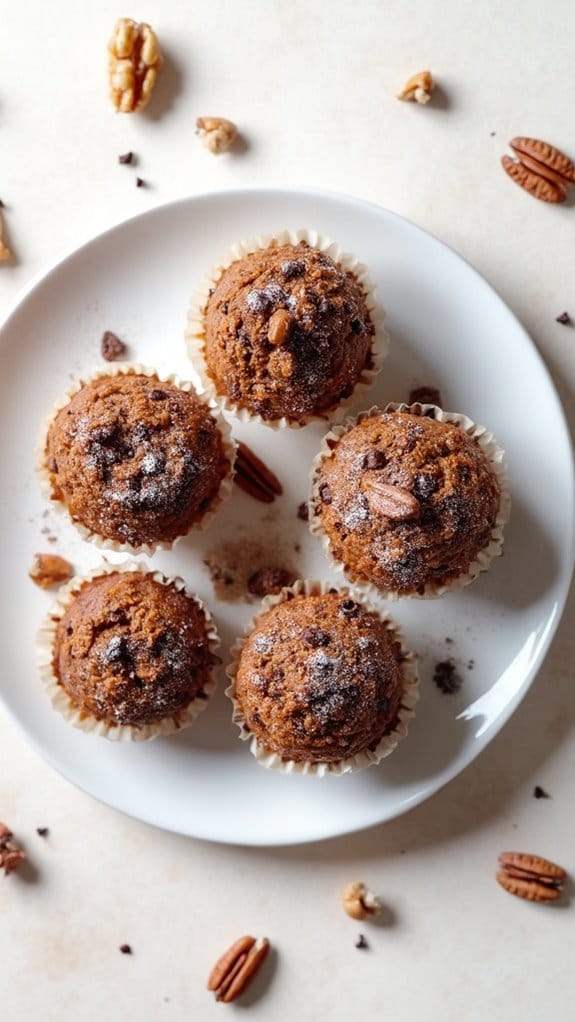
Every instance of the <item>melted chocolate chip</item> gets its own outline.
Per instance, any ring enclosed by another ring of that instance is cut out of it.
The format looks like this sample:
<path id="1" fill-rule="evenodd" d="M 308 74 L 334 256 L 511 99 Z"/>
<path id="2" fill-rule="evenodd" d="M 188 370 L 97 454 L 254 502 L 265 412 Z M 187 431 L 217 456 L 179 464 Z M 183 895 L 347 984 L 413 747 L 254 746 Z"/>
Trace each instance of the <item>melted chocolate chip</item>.
<path id="1" fill-rule="evenodd" d="M 354 618 L 358 615 L 360 608 L 358 604 L 354 601 L 350 599 L 347 599 L 341 602 L 340 608 L 340 612 L 344 615 L 343 616 L 349 619 Z"/>
<path id="2" fill-rule="evenodd" d="M 149 394 L 149 399 L 156 402 L 165 400 L 168 396 L 166 392 L 162 390 L 158 389 L 153 389 Z"/>
<path id="3" fill-rule="evenodd" d="M 313 648 L 317 648 L 325 646 L 329 644 L 331 640 L 329 634 L 320 628 L 306 627 L 302 632 L 302 639 L 305 644 Z"/>
<path id="4" fill-rule="evenodd" d="M 326 483 L 322 483 L 319 488 L 319 494 L 321 501 L 325 504 L 332 504 L 332 492 L 330 486 Z"/>
<path id="5" fill-rule="evenodd" d="M 54 457 L 50 457 L 48 461 L 48 466 L 49 470 L 53 473 L 57 473 L 58 469 L 56 460 Z"/>
<path id="6" fill-rule="evenodd" d="M 302 275 L 306 269 L 306 264 L 304 259 L 290 259 L 281 263 L 280 269 L 286 280 L 292 279 Z"/>
<path id="7" fill-rule="evenodd" d="M 362 330 L 362 324 L 359 319 L 355 319 L 351 321 L 351 329 L 354 334 L 357 335 L 361 334 Z"/>
<path id="8" fill-rule="evenodd" d="M 387 462 L 384 452 L 377 449 L 371 449 L 365 456 L 363 460 L 363 468 L 370 470 L 378 470 L 384 468 Z"/>
<path id="9" fill-rule="evenodd" d="M 430 498 L 437 490 L 439 486 L 439 482 L 434 476 L 424 473 L 419 473 L 415 478 L 412 489 L 415 496 L 419 499 L 425 500 Z"/>

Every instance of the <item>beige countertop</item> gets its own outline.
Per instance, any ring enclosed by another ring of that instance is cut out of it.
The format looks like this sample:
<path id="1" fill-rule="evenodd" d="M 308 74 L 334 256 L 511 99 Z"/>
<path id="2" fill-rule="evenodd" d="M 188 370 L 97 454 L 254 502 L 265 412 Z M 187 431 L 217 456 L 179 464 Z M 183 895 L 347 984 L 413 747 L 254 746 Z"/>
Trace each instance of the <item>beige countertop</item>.
<path id="1" fill-rule="evenodd" d="M 545 138 L 574 155 L 575 7 L 570 0 L 473 3 L 469 0 L 262 1 L 148 2 L 123 12 L 109 0 L 90 5 L 35 2 L 3 4 L 0 34 L 0 196 L 14 265 L 0 265 L 0 311 L 62 252 L 139 210 L 198 191 L 245 185 L 315 185 L 367 198 L 405 216 L 452 245 L 490 281 L 532 333 L 574 422 L 575 330 L 554 320 L 566 308 L 575 320 L 575 208 L 539 204 L 509 182 L 498 165 L 508 139 L 517 133 Z M 319 1022 L 381 1017 L 397 1020 L 566 1020 L 573 1017 L 572 905 L 546 909 L 507 897 L 492 880 L 497 853 L 508 846 L 541 851 L 575 874 L 573 660 L 573 595 L 546 661 L 524 703 L 485 752 L 439 794 L 404 817 L 370 831 L 309 846 L 267 850 L 212 845 L 151 829 L 95 802 L 53 772 L 4 715 L 0 717 L 0 815 L 25 841 L 31 865 L 22 875 L 0 880 L 0 983 L 3 1016 L 14 1022 L 68 1022 L 211 1019 L 231 1011 L 258 1019 Z M 150 113 L 136 117 L 115 116 L 106 99 L 106 42 L 113 22 L 123 13 L 154 24 L 169 58 Z M 215 1005 L 204 989 L 206 975 L 218 954 L 243 931 L 269 935 L 277 952 L 261 981 L 237 1008 Z M 200 146 L 193 132 L 195 116 L 214 113 L 236 120 L 246 137 L 246 151 L 218 160 Z M 381 926 L 365 928 L 346 918 L 339 905 L 340 888 L 358 877 L 382 894 L 386 907 Z M 396 102 L 394 95 L 411 73 L 428 65 L 442 87 L 435 104 L 420 109 Z M 139 153 L 138 172 L 148 187 L 135 189 L 133 168 L 117 167 L 117 154 L 130 149 Z M 362 928 L 371 942 L 366 953 L 353 948 Z M 533 785 L 541 784 L 553 798 L 534 800 Z M 134 948 L 131 958 L 117 950 L 125 941 Z M 44 825 L 51 831 L 43 840 L 34 831 Z"/>

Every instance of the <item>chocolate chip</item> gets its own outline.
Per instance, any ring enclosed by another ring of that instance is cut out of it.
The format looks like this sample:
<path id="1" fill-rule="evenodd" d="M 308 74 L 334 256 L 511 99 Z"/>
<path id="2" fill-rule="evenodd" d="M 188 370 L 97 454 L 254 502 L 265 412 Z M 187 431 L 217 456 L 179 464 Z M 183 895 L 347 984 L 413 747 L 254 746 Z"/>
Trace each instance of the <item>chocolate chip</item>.
<path id="1" fill-rule="evenodd" d="M 424 473 L 420 473 L 415 477 L 412 490 L 415 496 L 419 499 L 429 499 L 437 490 L 439 486 L 439 482 L 434 476 Z"/>
<path id="2" fill-rule="evenodd" d="M 304 521 L 308 521 L 309 517 L 309 510 L 307 502 L 304 501 L 298 505 L 297 516 L 300 520 Z"/>
<path id="3" fill-rule="evenodd" d="M 351 329 L 353 333 L 357 335 L 361 334 L 362 330 L 362 324 L 359 319 L 355 319 L 351 321 Z"/>
<path id="4" fill-rule="evenodd" d="M 53 473 L 57 473 L 58 470 L 57 465 L 56 459 L 54 457 L 50 457 L 48 461 L 48 466 L 49 470 Z"/>
<path id="5" fill-rule="evenodd" d="M 548 799 L 552 797 L 540 786 L 536 785 L 533 792 L 533 796 L 537 799 Z"/>
<path id="6" fill-rule="evenodd" d="M 556 322 L 561 323 L 559 324 L 565 325 L 570 324 L 571 320 L 569 315 L 567 311 L 565 311 L 556 317 Z"/>
<path id="7" fill-rule="evenodd" d="M 228 302 L 223 302 L 220 307 L 220 311 L 223 315 L 227 315 L 229 310 L 229 306 Z"/>
<path id="8" fill-rule="evenodd" d="M 308 627 L 303 629 L 302 634 L 302 641 L 308 646 L 315 648 L 323 647 L 330 643 L 330 634 L 319 628 Z"/>
<path id="9" fill-rule="evenodd" d="M 256 596 L 263 597 L 267 595 L 276 594 L 280 592 L 282 588 L 290 585 L 293 581 L 293 575 L 286 570 L 275 568 L 262 568 L 257 571 L 249 578 L 247 586 L 249 592 Z"/>
<path id="10" fill-rule="evenodd" d="M 36 832 L 40 837 L 44 838 L 48 837 L 49 833 L 49 828 L 47 827 L 38 827 L 40 828 L 36 828 Z"/>
<path id="11" fill-rule="evenodd" d="M 130 151 L 126 153 L 119 156 L 118 159 L 119 164 L 127 165 L 132 164 L 134 156 L 133 152 Z"/>
<path id="12" fill-rule="evenodd" d="M 101 356 L 107 361 L 114 361 L 125 354 L 126 348 L 125 344 L 111 331 L 105 331 L 101 340 Z"/>
<path id="13" fill-rule="evenodd" d="M 321 501 L 325 504 L 332 504 L 332 492 L 330 486 L 326 483 L 322 483 L 319 488 L 319 494 Z"/>
<path id="14" fill-rule="evenodd" d="M 136 179 L 136 187 L 138 188 L 145 187 L 145 182 L 142 178 L 138 177 Z"/>
<path id="15" fill-rule="evenodd" d="M 133 953 L 132 950 L 131 946 L 129 944 L 125 943 L 120 946 L 119 949 L 121 953 L 126 955 L 130 955 Z"/>
<path id="16" fill-rule="evenodd" d="M 380 450 L 376 449 L 371 449 L 365 456 L 363 460 L 363 468 L 370 470 L 378 470 L 384 468 L 387 462 L 387 459 L 384 453 Z"/>
<path id="17" fill-rule="evenodd" d="M 355 946 L 358 949 L 368 949 L 369 947 L 367 940 L 363 934 L 359 934 Z"/>
<path id="18" fill-rule="evenodd" d="M 360 608 L 358 604 L 354 601 L 350 599 L 347 599 L 341 602 L 340 611 L 345 617 L 349 619 L 354 618 L 358 615 Z"/>
<path id="19" fill-rule="evenodd" d="M 306 262 L 302 259 L 293 259 L 289 260 L 286 260 L 281 264 L 280 269 L 286 280 L 288 280 L 302 275 L 306 269 Z"/>
<path id="20" fill-rule="evenodd" d="M 166 399 L 168 395 L 165 391 L 158 389 L 153 389 L 148 396 L 151 401 L 162 401 Z"/>
<path id="21" fill-rule="evenodd" d="M 435 665 L 433 679 L 435 683 L 442 693 L 447 694 L 454 694 L 461 688 L 462 680 L 457 670 L 456 665 L 453 659 L 439 662 Z"/>
<path id="22" fill-rule="evenodd" d="M 408 401 L 409 404 L 419 403 L 436 405 L 442 407 L 442 397 L 439 389 L 432 386 L 423 385 L 410 391 Z"/>

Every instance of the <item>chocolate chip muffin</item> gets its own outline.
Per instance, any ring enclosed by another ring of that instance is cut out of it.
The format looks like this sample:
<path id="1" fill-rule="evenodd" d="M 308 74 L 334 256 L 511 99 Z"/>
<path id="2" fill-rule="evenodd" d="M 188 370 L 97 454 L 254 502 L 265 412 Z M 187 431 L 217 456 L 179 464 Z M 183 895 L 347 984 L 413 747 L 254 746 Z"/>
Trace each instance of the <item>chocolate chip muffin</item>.
<path id="1" fill-rule="evenodd" d="M 86 721 L 103 725 L 102 730 L 124 728 L 152 737 L 156 731 L 176 730 L 190 723 L 204 705 L 213 687 L 212 672 L 216 660 L 213 627 L 197 600 L 183 591 L 183 585 L 137 571 L 112 572 L 88 580 L 78 581 L 66 600 L 63 612 L 52 617 L 51 678 L 59 688 L 67 710 L 82 727 Z"/>
<path id="2" fill-rule="evenodd" d="M 370 374 L 374 366 L 374 325 L 368 309 L 366 291 L 358 276 L 336 263 L 330 255 L 305 243 L 282 244 L 275 241 L 266 248 L 250 252 L 224 269 L 208 297 L 204 312 L 204 331 L 203 352 L 207 373 L 218 395 L 268 422 L 285 419 L 292 424 L 303 424 L 309 416 L 328 413 L 351 394 L 364 373 Z"/>
<path id="3" fill-rule="evenodd" d="M 43 468 L 48 480 L 51 499 L 64 505 L 74 522 L 101 539 L 136 548 L 159 542 L 169 543 L 199 525 L 218 502 L 222 483 L 231 473 L 231 455 L 218 424 L 207 404 L 189 389 L 141 372 L 123 372 L 100 376 L 85 383 L 54 416 L 48 428 L 44 451 Z"/>
<path id="4" fill-rule="evenodd" d="M 441 421 L 447 413 L 423 405 L 381 411 L 376 408 L 359 416 L 355 424 L 335 431 L 316 467 L 312 488 L 312 531 L 327 538 L 330 553 L 353 581 L 373 584 L 381 590 L 396 595 L 434 595 L 458 581 L 466 583 L 487 566 L 491 556 L 500 552 L 506 498 L 501 465 L 502 452 L 496 447 L 491 436 L 461 416 L 448 416 L 459 421 Z"/>
<path id="5" fill-rule="evenodd" d="M 405 653 L 391 623 L 351 597 L 347 591 L 317 589 L 311 592 L 287 590 L 258 616 L 242 644 L 236 662 L 229 671 L 233 684 L 229 693 L 235 702 L 235 720 L 243 725 L 243 737 L 255 736 L 258 759 L 269 757 L 306 766 L 323 764 L 351 768 L 377 761 L 395 745 L 400 721 L 414 701 L 407 678 L 410 656 Z M 381 745 L 387 736 L 387 748 Z"/>

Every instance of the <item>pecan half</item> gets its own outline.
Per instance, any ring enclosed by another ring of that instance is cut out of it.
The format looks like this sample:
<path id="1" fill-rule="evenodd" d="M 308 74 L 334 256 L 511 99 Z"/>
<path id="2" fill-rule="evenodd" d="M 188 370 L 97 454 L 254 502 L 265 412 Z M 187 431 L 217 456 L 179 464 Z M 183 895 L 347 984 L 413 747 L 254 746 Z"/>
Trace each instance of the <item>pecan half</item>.
<path id="1" fill-rule="evenodd" d="M 508 892 L 524 899 L 539 902 L 547 902 L 556 900 L 560 896 L 566 876 L 565 870 L 556 864 L 542 857 L 525 853 L 511 852 L 503 852 L 499 857 L 500 869 L 496 875 L 497 882 Z"/>
<path id="2" fill-rule="evenodd" d="M 73 572 L 73 568 L 69 561 L 57 555 L 46 553 L 39 553 L 34 556 L 34 560 L 29 572 L 29 576 L 35 584 L 44 589 L 51 588 L 61 584 L 71 578 Z"/>
<path id="3" fill-rule="evenodd" d="M 134 112 L 144 109 L 151 97 L 163 60 L 155 33 L 148 23 L 139 24 L 128 18 L 119 18 L 116 23 L 108 47 L 109 56 L 108 65 L 110 97 L 115 108 L 120 112 Z"/>
<path id="4" fill-rule="evenodd" d="M 235 466 L 235 481 L 242 490 L 261 502 L 270 503 L 274 501 L 275 497 L 283 495 L 283 486 L 277 477 L 254 453 L 245 443 L 239 441 Z"/>
<path id="5" fill-rule="evenodd" d="M 261 966 L 269 950 L 269 942 L 267 938 L 261 938 L 257 940 L 252 936 L 248 935 L 238 939 L 219 959 L 210 974 L 206 988 L 216 994 L 216 1000 L 229 1003 L 237 999 L 245 990 Z"/>
<path id="6" fill-rule="evenodd" d="M 371 473 L 363 478 L 362 486 L 366 494 L 370 509 L 376 513 L 381 514 L 393 520 L 405 521 L 419 518 L 421 510 L 420 503 L 414 495 L 402 487 L 384 482 L 375 475 Z"/>
<path id="7" fill-rule="evenodd" d="M 564 201 L 569 188 L 575 184 L 575 165 L 564 153 L 547 143 L 539 140 L 525 137 L 514 137 L 509 144 L 515 155 L 516 160 L 506 155 L 501 160 L 504 170 L 512 179 L 532 195 L 540 200 L 556 204 Z"/>

